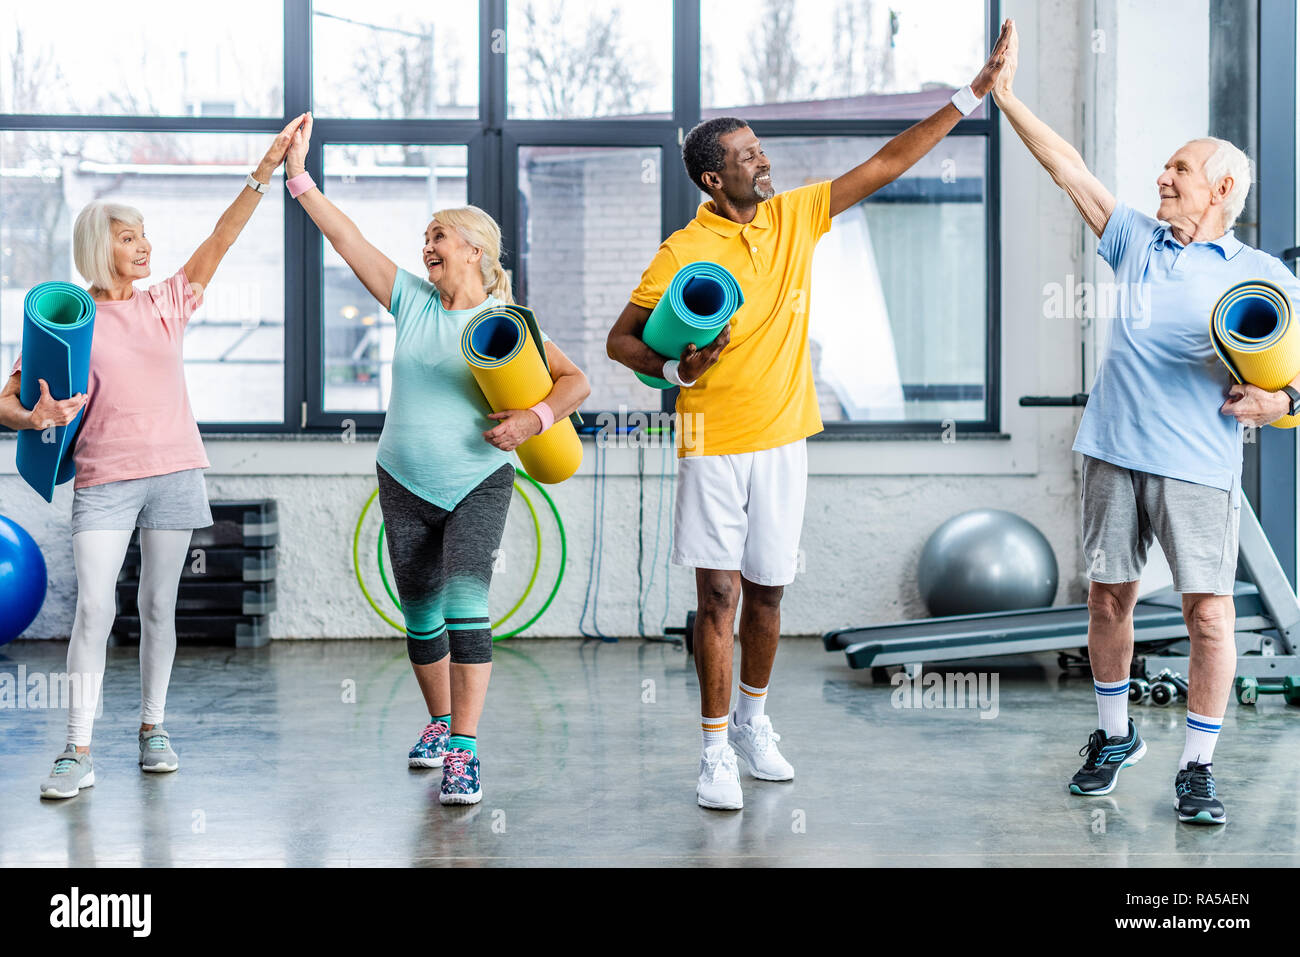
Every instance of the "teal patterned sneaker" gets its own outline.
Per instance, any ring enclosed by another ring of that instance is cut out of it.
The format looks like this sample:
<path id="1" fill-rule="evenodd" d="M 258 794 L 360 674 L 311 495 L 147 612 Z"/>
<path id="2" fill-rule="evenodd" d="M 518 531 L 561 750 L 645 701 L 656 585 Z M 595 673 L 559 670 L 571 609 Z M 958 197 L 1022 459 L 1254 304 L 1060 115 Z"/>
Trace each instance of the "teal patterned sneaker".
<path id="1" fill-rule="evenodd" d="M 140 751 L 139 764 L 142 771 L 158 773 L 173 772 L 179 768 L 179 758 L 170 745 L 168 732 L 159 725 L 148 731 L 139 731 L 139 743 Z"/>
<path id="2" fill-rule="evenodd" d="M 1190 760 L 1185 767 L 1176 774 L 1175 789 L 1177 800 L 1175 805 L 1180 822 L 1211 825 L 1221 825 L 1226 823 L 1226 815 L 1223 803 L 1217 797 L 1216 788 L 1210 764 L 1200 764 Z"/>
<path id="3" fill-rule="evenodd" d="M 78 753 L 74 745 L 68 744 L 65 749 L 55 761 L 51 773 L 41 784 L 40 795 L 41 799 L 64 799 L 76 796 L 82 788 L 93 787 L 95 780 L 92 760 L 89 753 Z"/>
<path id="4" fill-rule="evenodd" d="M 410 768 L 438 768 L 443 766 L 444 755 L 448 749 L 450 730 L 448 724 L 442 721 L 432 720 L 426 725 L 419 742 L 409 751 L 408 762 Z"/>
<path id="5" fill-rule="evenodd" d="M 478 803 L 482 797 L 480 781 L 480 762 L 475 754 L 467 749 L 449 747 L 445 752 L 442 766 L 443 776 L 439 797 L 440 803 L 444 805 L 461 804 L 465 805 Z"/>
<path id="6" fill-rule="evenodd" d="M 1146 754 L 1146 746 L 1130 717 L 1127 737 L 1107 737 L 1104 730 L 1099 728 L 1092 732 L 1087 743 L 1078 753 L 1085 757 L 1085 762 L 1071 780 L 1069 790 L 1074 794 L 1088 796 L 1099 796 L 1109 794 L 1116 786 L 1120 770 L 1136 764 Z"/>

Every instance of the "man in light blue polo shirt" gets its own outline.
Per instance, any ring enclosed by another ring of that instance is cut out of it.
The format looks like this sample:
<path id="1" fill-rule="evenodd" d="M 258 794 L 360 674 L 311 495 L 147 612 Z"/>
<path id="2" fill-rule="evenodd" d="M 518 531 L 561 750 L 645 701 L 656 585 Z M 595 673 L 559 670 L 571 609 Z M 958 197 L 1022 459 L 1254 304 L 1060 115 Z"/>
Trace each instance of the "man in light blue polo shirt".
<path id="1" fill-rule="evenodd" d="M 1300 380 L 1278 393 L 1235 384 L 1211 345 L 1208 320 L 1218 298 L 1235 283 L 1262 278 L 1276 283 L 1300 306 L 1300 282 L 1280 261 L 1239 241 L 1231 232 L 1251 185 L 1250 161 L 1235 145 L 1207 137 L 1186 143 L 1166 163 L 1156 182 L 1161 200 L 1155 219 L 1118 202 L 1087 168 L 1078 152 L 1016 99 L 1012 90 L 1019 44 L 1013 31 L 1007 65 L 993 88 L 996 103 L 1033 154 L 1069 196 L 1100 241 L 1098 253 L 1115 271 L 1116 308 L 1108 345 L 1073 447 L 1084 456 L 1082 508 L 1084 555 L 1089 577 L 1089 649 L 1100 723 L 1081 752 L 1086 761 L 1070 782 L 1072 793 L 1093 796 L 1112 792 L 1120 769 L 1136 763 L 1147 750 L 1127 712 L 1127 692 L 1133 648 L 1133 611 L 1147 550 L 1156 538 L 1168 558 L 1191 640 L 1186 741 L 1174 782 L 1179 820 L 1209 825 L 1227 822 L 1210 767 L 1236 667 L 1232 590 L 1236 570 L 1243 427 L 1265 425 L 1300 408 Z"/>

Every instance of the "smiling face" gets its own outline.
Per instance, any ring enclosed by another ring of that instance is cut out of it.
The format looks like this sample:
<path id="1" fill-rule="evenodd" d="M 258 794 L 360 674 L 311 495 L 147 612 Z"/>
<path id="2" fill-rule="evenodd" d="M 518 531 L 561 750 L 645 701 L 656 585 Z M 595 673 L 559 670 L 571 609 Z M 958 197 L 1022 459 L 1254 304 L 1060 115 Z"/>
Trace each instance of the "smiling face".
<path id="1" fill-rule="evenodd" d="M 125 282 L 131 282 L 149 277 L 150 273 L 151 244 L 145 236 L 143 223 L 132 225 L 114 220 L 110 224 L 110 233 L 113 244 L 113 263 L 118 280 Z"/>
<path id="2" fill-rule="evenodd" d="M 462 277 L 478 274 L 482 251 L 466 242 L 457 231 L 440 223 L 435 218 L 426 229 L 422 253 L 424 265 L 428 271 L 428 281 L 436 286 L 459 285 Z"/>
<path id="3" fill-rule="evenodd" d="M 776 194 L 771 182 L 771 167 L 757 137 L 749 127 L 742 127 L 720 137 L 718 141 L 725 151 L 725 161 L 721 172 L 704 174 L 706 184 L 716 189 L 720 189 L 729 201 L 738 206 L 748 206 L 760 201 L 769 199 Z"/>
<path id="4" fill-rule="evenodd" d="M 1222 202 L 1222 197 L 1231 187 L 1231 179 L 1224 177 L 1217 192 L 1205 174 L 1205 166 L 1215 151 L 1214 144 L 1194 141 L 1184 145 L 1169 159 L 1157 181 L 1160 203 L 1156 219 L 1176 225 L 1201 223 L 1211 206 Z"/>

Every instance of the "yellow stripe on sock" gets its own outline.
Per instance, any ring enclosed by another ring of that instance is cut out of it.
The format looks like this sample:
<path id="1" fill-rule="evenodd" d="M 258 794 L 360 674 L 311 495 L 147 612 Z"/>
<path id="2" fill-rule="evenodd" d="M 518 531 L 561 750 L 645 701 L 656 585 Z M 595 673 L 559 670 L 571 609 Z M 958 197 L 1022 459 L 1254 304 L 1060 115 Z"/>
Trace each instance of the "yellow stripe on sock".
<path id="1" fill-rule="evenodd" d="M 758 699 L 766 696 L 766 689 L 758 693 L 751 692 L 742 687 L 739 689 L 740 693 L 748 697 Z"/>

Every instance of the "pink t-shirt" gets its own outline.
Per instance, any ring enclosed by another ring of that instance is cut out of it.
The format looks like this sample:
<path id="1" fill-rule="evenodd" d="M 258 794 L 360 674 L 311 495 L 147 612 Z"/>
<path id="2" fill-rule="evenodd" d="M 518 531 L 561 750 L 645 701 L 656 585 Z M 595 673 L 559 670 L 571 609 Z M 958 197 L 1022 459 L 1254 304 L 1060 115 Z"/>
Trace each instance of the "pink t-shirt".
<path id="1" fill-rule="evenodd" d="M 121 301 L 97 301 L 84 420 L 73 453 L 76 472 L 74 489 L 210 466 L 188 398 L 183 361 L 184 328 L 202 300 L 196 298 L 181 268 L 171 278 Z M 21 370 L 21 355 L 13 371 Z"/>

